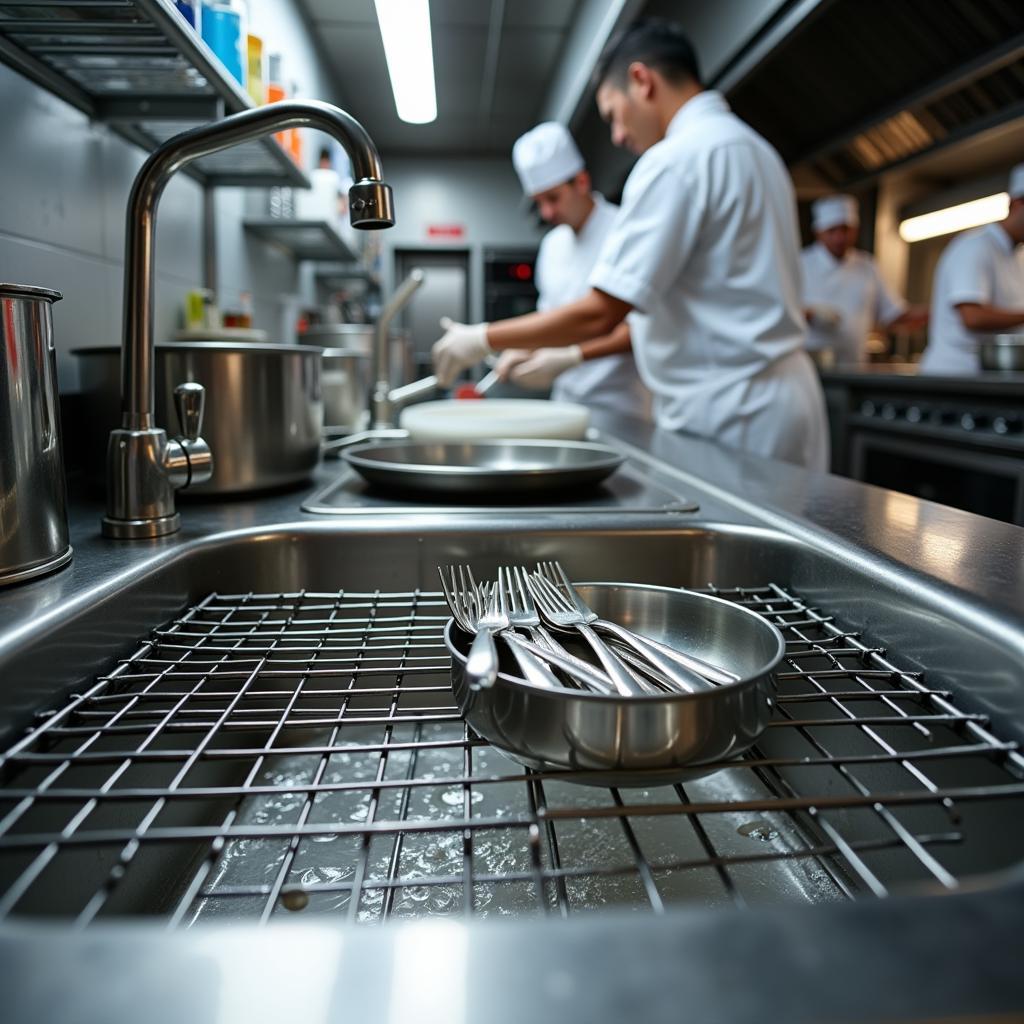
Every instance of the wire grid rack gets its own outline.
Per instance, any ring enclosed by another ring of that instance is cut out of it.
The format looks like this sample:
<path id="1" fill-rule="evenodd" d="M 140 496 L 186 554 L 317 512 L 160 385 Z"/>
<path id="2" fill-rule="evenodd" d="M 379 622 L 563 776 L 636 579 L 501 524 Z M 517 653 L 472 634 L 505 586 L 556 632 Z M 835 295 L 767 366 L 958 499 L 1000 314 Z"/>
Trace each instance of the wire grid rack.
<path id="1" fill-rule="evenodd" d="M 522 769 L 472 733 L 453 704 L 442 632 L 448 611 L 437 592 L 210 595 L 146 639 L 134 654 L 58 710 L 39 713 L 36 726 L 0 756 L 0 915 L 71 917 L 79 926 L 115 914 L 157 915 L 173 927 L 214 919 L 261 921 L 296 912 L 324 912 L 353 922 L 425 915 L 562 915 L 616 905 L 663 912 L 668 906 L 835 900 L 917 886 L 955 890 L 962 878 L 1012 868 L 1024 858 L 1024 758 L 991 732 L 985 718 L 956 708 L 954 698 L 779 585 L 707 591 L 760 612 L 784 632 L 788 654 L 777 676 L 777 714 L 755 748 L 713 773 L 685 784 L 618 790 L 576 784 L 573 774 Z"/>

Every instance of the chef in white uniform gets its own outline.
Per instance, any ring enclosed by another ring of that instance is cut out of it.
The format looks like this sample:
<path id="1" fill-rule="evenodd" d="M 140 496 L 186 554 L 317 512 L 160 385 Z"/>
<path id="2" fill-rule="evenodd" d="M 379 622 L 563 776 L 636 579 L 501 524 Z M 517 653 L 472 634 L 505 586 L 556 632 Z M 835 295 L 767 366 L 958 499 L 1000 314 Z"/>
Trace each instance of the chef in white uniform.
<path id="1" fill-rule="evenodd" d="M 541 242 L 536 263 L 537 310 L 550 310 L 586 295 L 589 276 L 619 208 L 594 191 L 582 157 L 567 127 L 548 121 L 537 126 L 517 140 L 512 151 L 513 164 L 525 193 L 532 199 L 542 220 L 553 226 Z M 629 327 L 624 323 L 607 337 L 561 347 L 504 350 L 496 366 L 501 377 L 527 388 L 552 389 L 552 398 L 620 412 L 646 419 L 650 412 L 650 394 L 641 383 L 632 354 Z"/>
<path id="2" fill-rule="evenodd" d="M 1007 217 L 1002 221 L 964 232 L 950 242 L 939 259 L 933 280 L 929 340 L 920 365 L 921 373 L 955 375 L 972 375 L 980 372 L 979 342 L 987 335 L 1013 331 L 1024 324 L 1024 268 L 1020 248 L 1024 240 L 1024 166 L 1023 162 L 1011 170 L 1008 187 L 1010 201 Z"/>
<path id="3" fill-rule="evenodd" d="M 816 200 L 812 206 L 812 226 L 817 240 L 801 252 L 804 309 L 808 322 L 807 349 L 816 352 L 831 351 L 834 363 L 857 364 L 864 361 L 866 338 L 876 325 L 886 329 L 922 326 L 927 318 L 927 310 L 909 307 L 903 299 L 895 296 L 882 279 L 873 256 L 854 247 L 860 220 L 857 199 L 848 195 L 830 195 Z"/>
<path id="4" fill-rule="evenodd" d="M 611 332 L 634 309 L 648 314 L 633 333 L 633 348 L 642 379 L 654 396 L 654 417 L 658 427 L 689 431 L 751 452 L 825 471 L 828 464 L 828 429 L 822 388 L 807 354 L 799 280 L 799 243 L 794 190 L 783 162 L 771 146 L 731 112 L 723 95 L 703 89 L 692 47 L 677 25 L 653 20 L 634 25 L 607 49 L 596 76 L 598 108 L 611 127 L 612 141 L 642 154 L 626 182 L 622 206 L 589 280 L 589 293 L 568 305 L 491 324 L 452 324 L 432 349 L 436 373 L 444 383 L 494 350 L 573 344 Z"/>

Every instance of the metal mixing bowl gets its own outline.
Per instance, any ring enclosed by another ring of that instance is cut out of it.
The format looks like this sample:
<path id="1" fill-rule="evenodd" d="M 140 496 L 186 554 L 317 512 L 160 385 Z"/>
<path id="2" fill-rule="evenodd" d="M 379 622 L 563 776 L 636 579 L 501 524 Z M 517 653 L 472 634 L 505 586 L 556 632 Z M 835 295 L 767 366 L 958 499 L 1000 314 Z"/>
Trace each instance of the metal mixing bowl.
<path id="1" fill-rule="evenodd" d="M 472 638 L 450 621 L 445 629 L 445 642 L 452 654 L 452 687 L 461 712 L 476 732 L 514 760 L 534 768 L 586 771 L 574 781 L 617 786 L 649 785 L 705 775 L 753 744 L 770 720 L 774 689 L 771 674 L 784 656 L 785 644 L 780 631 L 756 613 L 718 598 L 669 588 L 631 584 L 577 583 L 581 596 L 599 615 L 739 674 L 739 681 L 697 694 L 657 694 L 633 697 L 610 696 L 575 690 L 546 690 L 524 683 L 516 673 L 513 660 L 501 642 L 502 669 L 493 688 L 471 689 L 465 678 L 466 658 Z"/>
<path id="2" fill-rule="evenodd" d="M 1024 372 L 1024 332 L 1013 334 L 999 334 L 982 341 L 979 348 L 981 365 L 984 370 L 1008 372 Z"/>

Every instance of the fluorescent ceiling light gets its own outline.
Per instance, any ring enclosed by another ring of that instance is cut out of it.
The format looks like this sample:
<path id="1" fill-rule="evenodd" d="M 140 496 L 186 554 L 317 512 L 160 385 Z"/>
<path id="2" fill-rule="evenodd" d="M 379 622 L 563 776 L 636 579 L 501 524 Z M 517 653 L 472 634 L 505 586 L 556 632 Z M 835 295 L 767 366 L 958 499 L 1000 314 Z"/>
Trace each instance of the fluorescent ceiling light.
<path id="1" fill-rule="evenodd" d="M 904 220 L 899 224 L 899 234 L 905 242 L 914 242 L 1002 220 L 1008 215 L 1009 195 L 1003 192 Z"/>
<path id="2" fill-rule="evenodd" d="M 398 115 L 403 122 L 417 124 L 429 123 L 436 119 L 437 109 L 428 0 L 374 0 Z"/>

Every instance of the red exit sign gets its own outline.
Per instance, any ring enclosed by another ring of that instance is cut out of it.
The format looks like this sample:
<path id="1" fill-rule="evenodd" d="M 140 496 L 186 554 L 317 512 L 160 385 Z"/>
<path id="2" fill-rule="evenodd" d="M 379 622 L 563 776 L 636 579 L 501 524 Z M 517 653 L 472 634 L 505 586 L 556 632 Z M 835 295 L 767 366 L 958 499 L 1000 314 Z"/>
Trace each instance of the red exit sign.
<path id="1" fill-rule="evenodd" d="M 448 240 L 465 238 L 466 230 L 465 225 L 459 224 L 432 224 L 427 226 L 427 237 L 433 239 L 444 239 Z"/>

